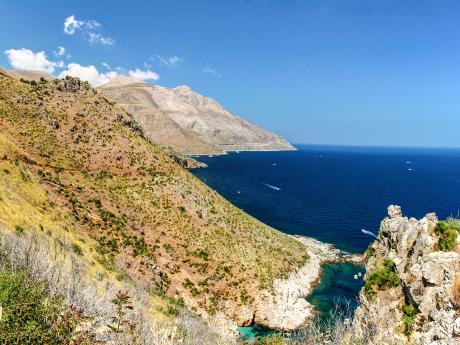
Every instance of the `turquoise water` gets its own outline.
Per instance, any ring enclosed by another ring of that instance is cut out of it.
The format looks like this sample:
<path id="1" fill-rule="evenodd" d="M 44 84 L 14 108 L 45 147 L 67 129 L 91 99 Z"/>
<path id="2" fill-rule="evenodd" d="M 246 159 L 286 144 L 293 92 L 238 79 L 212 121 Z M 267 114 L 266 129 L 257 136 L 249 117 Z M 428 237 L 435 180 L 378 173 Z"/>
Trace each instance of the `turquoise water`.
<path id="1" fill-rule="evenodd" d="M 335 263 L 333 264 L 327 264 L 323 265 L 323 269 L 320 284 L 315 287 L 307 299 L 308 302 L 315 306 L 320 313 L 320 317 L 328 317 L 330 314 L 338 309 L 339 312 L 345 313 L 350 310 L 354 310 L 358 304 L 357 295 L 364 284 L 363 277 L 365 271 L 363 266 L 359 265 L 355 265 L 348 263 Z M 357 276 L 361 272 L 361 277 Z M 356 275 L 358 279 L 353 278 Z"/>
<path id="2" fill-rule="evenodd" d="M 364 273 L 364 267 L 359 265 L 355 265 L 348 263 L 334 263 L 323 265 L 320 284 L 314 287 L 312 293 L 308 296 L 307 301 L 313 305 L 319 313 L 318 317 L 321 319 L 326 319 L 333 313 L 337 313 L 346 314 L 355 309 L 357 305 L 357 296 L 364 283 L 362 276 Z M 248 339 L 265 336 L 275 333 L 270 329 L 257 324 L 250 327 L 239 327 L 240 336 L 244 339 Z M 361 277 L 354 279 L 357 274 L 361 273 Z"/>
<path id="3" fill-rule="evenodd" d="M 255 324 L 255 325 L 248 327 L 239 327 L 238 330 L 241 338 L 244 339 L 250 339 L 267 336 L 276 333 L 276 331 L 261 325 Z"/>

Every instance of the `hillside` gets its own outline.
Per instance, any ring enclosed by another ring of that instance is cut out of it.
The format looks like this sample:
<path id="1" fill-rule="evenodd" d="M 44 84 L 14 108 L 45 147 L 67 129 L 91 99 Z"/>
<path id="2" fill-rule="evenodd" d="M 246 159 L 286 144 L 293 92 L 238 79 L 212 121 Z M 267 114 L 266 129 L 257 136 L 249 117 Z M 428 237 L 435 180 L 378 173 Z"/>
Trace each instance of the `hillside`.
<path id="1" fill-rule="evenodd" d="M 221 153 L 226 151 L 249 150 L 290 150 L 294 149 L 289 143 L 279 136 L 256 126 L 230 113 L 214 100 L 196 93 L 187 86 L 181 86 L 171 89 L 146 83 L 131 77 L 118 76 L 98 88 L 110 99 L 122 105 L 138 122 L 144 130 L 147 136 L 157 144 L 169 146 L 183 153 Z"/>
<path id="2" fill-rule="evenodd" d="M 307 262 L 308 254 L 301 243 L 263 224 L 236 208 L 196 178 L 143 136 L 136 122 L 120 107 L 109 101 L 87 83 L 73 78 L 58 81 L 20 82 L 0 71 L 0 146 L 2 157 L 0 208 L 0 221 L 6 232 L 45 232 L 52 237 L 64 234 L 80 258 L 104 276 L 116 277 L 119 282 L 143 287 L 151 295 L 183 299 L 188 308 L 208 318 L 221 314 L 232 320 L 251 319 L 261 301 L 257 297 L 272 290 L 273 279 L 285 277 Z M 144 308 L 156 308 L 147 303 Z"/>

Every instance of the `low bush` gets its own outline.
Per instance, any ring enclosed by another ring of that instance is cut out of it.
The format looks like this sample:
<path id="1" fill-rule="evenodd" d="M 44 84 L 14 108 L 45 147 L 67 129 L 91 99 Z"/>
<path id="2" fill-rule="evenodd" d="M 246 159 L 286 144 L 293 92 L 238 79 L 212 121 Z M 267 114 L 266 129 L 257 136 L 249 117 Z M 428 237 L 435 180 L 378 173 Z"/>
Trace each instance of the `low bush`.
<path id="1" fill-rule="evenodd" d="M 434 231 L 438 237 L 437 249 L 441 251 L 451 251 L 455 247 L 456 243 L 456 239 L 460 232 L 460 221 L 455 219 L 449 219 L 445 221 L 439 221 L 436 226 Z"/>
<path id="2" fill-rule="evenodd" d="M 413 305 L 409 304 L 410 305 L 405 305 L 403 309 L 403 323 L 405 327 L 405 331 L 406 335 L 410 335 L 413 332 L 415 324 L 416 315 L 416 311 Z"/>
<path id="3" fill-rule="evenodd" d="M 79 313 L 70 309 L 68 310 L 62 299 L 49 297 L 43 285 L 31 279 L 27 279 L 26 275 L 22 273 L 14 274 L 8 271 L 0 271 L 0 304 L 2 308 L 2 316 L 0 320 L 0 338 L 4 344 L 66 344 L 70 343 L 74 331 L 80 320 Z"/>
<path id="4" fill-rule="evenodd" d="M 81 247 L 78 244 L 74 243 L 72 245 L 72 249 L 76 255 L 82 256 L 83 255 L 83 251 Z"/>
<path id="5" fill-rule="evenodd" d="M 368 274 L 365 278 L 366 284 L 365 282 L 364 293 L 368 298 L 372 298 L 375 294 L 376 290 L 385 290 L 390 288 L 395 287 L 400 285 L 400 279 L 396 271 L 396 267 L 393 261 L 389 259 L 385 259 L 381 268 L 374 272 Z"/>

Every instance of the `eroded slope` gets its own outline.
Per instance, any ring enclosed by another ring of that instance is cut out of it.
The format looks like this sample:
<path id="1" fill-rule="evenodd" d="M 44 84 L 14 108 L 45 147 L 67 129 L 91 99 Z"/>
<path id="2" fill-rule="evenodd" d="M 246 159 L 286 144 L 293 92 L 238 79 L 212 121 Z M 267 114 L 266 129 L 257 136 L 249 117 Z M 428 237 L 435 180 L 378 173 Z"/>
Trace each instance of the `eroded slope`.
<path id="1" fill-rule="evenodd" d="M 94 250 L 100 255 L 106 268 L 114 271 L 120 267 L 131 278 L 151 289 L 183 297 L 190 308 L 209 314 L 222 311 L 231 318 L 237 318 L 241 310 L 254 309 L 254 298 L 263 290 L 270 290 L 273 278 L 285 276 L 307 261 L 305 249 L 300 243 L 264 225 L 233 206 L 177 164 L 161 150 L 140 135 L 136 124 L 123 109 L 108 101 L 88 84 L 72 78 L 54 82 L 24 83 L 0 74 L 0 128 L 5 137 L 20 148 L 23 153 L 14 158 L 25 166 L 46 192 L 50 202 L 62 211 L 62 217 L 71 219 L 77 229 L 95 241 Z"/>

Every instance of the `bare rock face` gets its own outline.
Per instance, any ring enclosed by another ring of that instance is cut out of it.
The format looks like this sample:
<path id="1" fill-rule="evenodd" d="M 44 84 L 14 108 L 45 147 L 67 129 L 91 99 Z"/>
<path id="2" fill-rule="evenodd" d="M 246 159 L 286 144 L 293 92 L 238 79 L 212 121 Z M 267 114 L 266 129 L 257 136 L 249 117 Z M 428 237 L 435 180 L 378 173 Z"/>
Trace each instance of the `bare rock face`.
<path id="1" fill-rule="evenodd" d="M 255 313 L 255 322 L 271 328 L 286 331 L 290 331 L 298 329 L 306 324 L 314 315 L 314 309 L 312 305 L 306 301 L 305 297 L 310 293 L 313 285 L 319 278 L 321 270 L 321 264 L 327 261 L 333 261 L 337 260 L 339 256 L 339 252 L 330 245 L 322 243 L 316 240 L 306 237 L 294 236 L 297 240 L 304 244 L 308 251 L 309 257 L 306 264 L 297 271 L 292 273 L 285 279 L 275 279 L 273 285 L 273 291 L 269 293 L 261 294 L 257 303 L 258 307 Z"/>
<path id="2" fill-rule="evenodd" d="M 58 87 L 57 85 L 58 90 L 62 91 L 73 92 L 82 91 L 86 91 L 91 89 L 91 85 L 88 82 L 80 80 L 79 78 L 71 77 L 68 76 L 58 81 Z"/>
<path id="3" fill-rule="evenodd" d="M 360 295 L 360 305 L 356 312 L 353 326 L 355 332 L 359 337 L 369 339 L 375 344 L 400 344 L 443 345 L 460 344 L 460 314 L 458 296 L 456 296 L 456 280 L 460 282 L 460 255 L 455 252 L 442 252 L 435 250 L 438 239 L 434 231 L 438 220 L 435 214 L 428 214 L 421 219 L 403 217 L 400 207 L 391 205 L 388 209 L 388 217 L 381 222 L 380 231 L 377 239 L 368 250 L 369 256 L 366 266 L 366 278 L 373 272 L 377 271 L 384 260 L 388 259 L 393 262 L 400 281 L 399 285 L 376 292 L 371 298 L 362 291 Z M 415 311 L 413 330 L 408 330 L 404 321 L 406 308 L 412 304 Z"/>
<path id="4" fill-rule="evenodd" d="M 294 149 L 287 141 L 275 134 L 260 128 L 230 113 L 214 100 L 194 92 L 187 86 L 181 86 L 171 89 L 149 84 L 130 77 L 119 76 L 98 88 L 107 98 L 120 104 L 133 115 L 137 122 L 142 126 L 147 137 L 158 144 L 169 146 L 182 153 L 222 153 L 228 151 L 253 150 L 290 150 Z"/>

